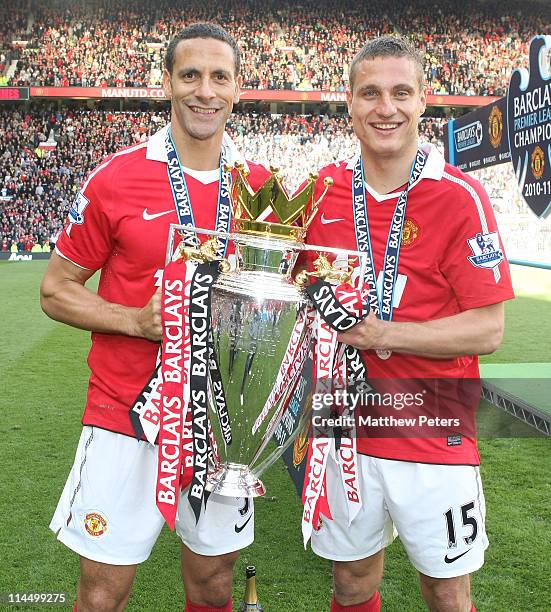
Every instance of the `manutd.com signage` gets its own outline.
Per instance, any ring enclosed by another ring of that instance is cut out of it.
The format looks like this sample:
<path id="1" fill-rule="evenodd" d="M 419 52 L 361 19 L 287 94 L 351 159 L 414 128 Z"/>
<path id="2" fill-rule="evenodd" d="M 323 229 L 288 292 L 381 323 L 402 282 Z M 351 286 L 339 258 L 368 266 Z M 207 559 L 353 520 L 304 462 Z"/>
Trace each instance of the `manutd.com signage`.
<path id="1" fill-rule="evenodd" d="M 136 88 L 114 87 L 30 87 L 30 97 L 85 98 L 126 98 L 157 99 L 167 99 L 163 89 L 158 87 Z"/>
<path id="2" fill-rule="evenodd" d="M 30 87 L 30 98 L 44 97 L 96 99 L 103 98 L 143 99 L 166 100 L 164 90 L 160 87 L 129 88 L 125 87 Z M 346 92 L 285 90 L 271 90 L 245 89 L 240 92 L 241 101 L 289 102 L 346 103 Z M 497 98 L 478 96 L 462 96 L 434 95 L 427 95 L 427 105 L 432 106 L 479 106 Z"/>
<path id="3" fill-rule="evenodd" d="M 510 159 L 509 146 L 506 124 L 506 98 L 501 98 L 493 103 L 471 112 L 458 119 L 449 121 L 444 128 L 445 134 L 444 138 L 446 159 L 452 164 L 467 172 L 473 170 L 502 163 Z"/>

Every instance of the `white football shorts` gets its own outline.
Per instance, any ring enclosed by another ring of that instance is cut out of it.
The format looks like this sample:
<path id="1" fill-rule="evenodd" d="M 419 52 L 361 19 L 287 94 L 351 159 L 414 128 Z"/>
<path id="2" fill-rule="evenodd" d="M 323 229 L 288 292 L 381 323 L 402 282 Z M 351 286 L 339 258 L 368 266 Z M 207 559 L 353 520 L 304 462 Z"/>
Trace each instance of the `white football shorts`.
<path id="1" fill-rule="evenodd" d="M 397 534 L 401 539 L 411 562 L 420 573 L 437 578 L 447 578 L 464 575 L 478 570 L 484 564 L 484 552 L 488 546 L 485 524 L 485 501 L 478 467 L 466 466 L 425 464 L 390 460 L 358 455 L 362 508 L 349 526 L 345 498 L 345 493 L 335 460 L 330 457 L 327 464 L 327 490 L 333 520 L 323 519 L 319 530 L 312 533 L 312 550 L 321 557 L 336 561 L 354 561 L 373 555 L 390 544 Z"/>
<path id="2" fill-rule="evenodd" d="M 60 541 L 81 556 L 99 562 L 115 565 L 134 565 L 148 558 L 165 522 L 155 503 L 158 449 L 147 442 L 94 427 L 84 426 L 77 449 L 75 460 L 50 525 Z M 182 541 L 195 553 L 210 556 L 219 555 L 239 550 L 251 544 L 254 538 L 254 509 L 252 499 L 235 498 L 211 494 L 197 524 L 187 498 L 187 490 L 180 494 L 176 530 Z"/>

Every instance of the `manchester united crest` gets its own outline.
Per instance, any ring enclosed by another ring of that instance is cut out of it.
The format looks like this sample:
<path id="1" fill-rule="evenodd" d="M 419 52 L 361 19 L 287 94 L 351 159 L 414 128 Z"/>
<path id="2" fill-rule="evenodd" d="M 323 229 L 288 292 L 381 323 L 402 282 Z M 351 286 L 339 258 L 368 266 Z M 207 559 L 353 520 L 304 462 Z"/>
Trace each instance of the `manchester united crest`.
<path id="1" fill-rule="evenodd" d="M 534 150 L 531 155 L 531 167 L 532 173 L 535 179 L 538 180 L 543 176 L 545 163 L 545 156 L 544 152 L 538 144 Z"/>
<path id="2" fill-rule="evenodd" d="M 309 427 L 309 423 L 307 420 L 298 434 L 294 441 L 293 448 L 293 464 L 296 469 L 301 465 L 307 453 L 309 444 L 308 433 Z"/>
<path id="3" fill-rule="evenodd" d="M 417 240 L 419 233 L 419 228 L 418 224 L 414 220 L 410 218 L 406 218 L 403 229 L 402 233 L 401 246 L 402 248 L 407 247 L 411 245 Z"/>
<path id="4" fill-rule="evenodd" d="M 501 110 L 496 106 L 494 106 L 491 111 L 489 117 L 489 132 L 490 142 L 492 146 L 496 149 L 500 147 L 502 141 L 503 129 L 503 116 Z"/>
<path id="5" fill-rule="evenodd" d="M 94 511 L 89 513 L 85 515 L 84 525 L 87 532 L 90 536 L 95 537 L 99 537 L 105 534 L 107 530 L 107 520 L 99 511 Z"/>

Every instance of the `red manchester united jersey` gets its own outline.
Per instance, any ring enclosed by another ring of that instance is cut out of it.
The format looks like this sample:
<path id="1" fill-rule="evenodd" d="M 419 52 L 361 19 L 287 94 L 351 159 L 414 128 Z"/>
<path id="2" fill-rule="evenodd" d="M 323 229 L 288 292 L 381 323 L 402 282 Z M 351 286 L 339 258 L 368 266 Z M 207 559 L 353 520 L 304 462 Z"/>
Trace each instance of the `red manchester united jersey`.
<path id="1" fill-rule="evenodd" d="M 489 305 L 513 298 L 510 273 L 489 198 L 479 182 L 446 163 L 435 147 L 427 147 L 429 155 L 420 177 L 410 189 L 400 247 L 398 272 L 393 301 L 393 321 L 422 322 L 458 314 L 463 311 Z M 307 241 L 311 244 L 357 250 L 352 199 L 352 176 L 357 157 L 348 161 L 332 164 L 322 170 L 316 188 L 317 198 L 322 193 L 324 177 L 330 176 L 335 180 L 308 231 Z M 367 437 L 360 432 L 358 442 L 360 452 L 379 457 L 429 463 L 478 464 L 479 458 L 475 440 L 464 436 L 415 438 Z M 439 360 L 395 352 L 386 360 L 379 358 L 374 350 L 363 351 L 370 378 L 479 378 L 478 356 L 469 356 Z M 400 191 L 381 196 L 366 184 L 365 189 L 370 234 L 379 291 L 381 286 L 383 260 L 392 217 Z"/>
<path id="2" fill-rule="evenodd" d="M 167 159 L 164 143 L 166 126 L 147 141 L 111 155 L 90 174 L 76 198 L 69 220 L 56 245 L 58 254 L 84 269 L 101 270 L 98 293 L 104 300 L 132 307 L 144 307 L 160 284 L 160 277 L 165 261 L 169 225 L 178 221 L 167 172 Z M 92 332 L 92 346 L 87 360 L 91 373 L 83 424 L 94 425 L 125 434 L 134 435 L 128 414 L 129 408 L 153 372 L 159 344 L 145 339 Z M 219 171 L 199 172 L 183 169 L 192 206 L 195 226 L 214 230 L 219 190 Z M 250 172 L 249 181 L 255 191 L 265 182 L 270 173 L 263 167 L 247 161 Z M 223 142 L 226 162 L 233 163 L 241 159 L 234 145 L 226 135 Z"/>

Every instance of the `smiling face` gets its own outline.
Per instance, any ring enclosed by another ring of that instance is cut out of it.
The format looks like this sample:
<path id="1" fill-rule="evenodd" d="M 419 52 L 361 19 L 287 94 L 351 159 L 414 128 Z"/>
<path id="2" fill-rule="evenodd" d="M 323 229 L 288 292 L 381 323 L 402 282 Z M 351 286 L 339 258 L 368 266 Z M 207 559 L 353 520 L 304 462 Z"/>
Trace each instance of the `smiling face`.
<path id="1" fill-rule="evenodd" d="M 172 127 L 175 137 L 205 141 L 211 139 L 218 144 L 222 137 L 225 126 L 234 104 L 239 101 L 239 84 L 235 72 L 235 61 L 233 49 L 225 42 L 210 38 L 194 38 L 180 41 L 175 49 L 172 73 L 164 69 L 163 86 L 166 94 L 171 100 L 171 117 Z"/>
<path id="2" fill-rule="evenodd" d="M 352 90 L 348 95 L 348 108 L 352 119 L 354 130 L 361 143 L 362 156 L 366 161 L 369 157 L 375 161 L 392 158 L 397 161 L 403 159 L 410 163 L 417 149 L 418 141 L 418 123 L 426 105 L 425 93 L 419 82 L 418 72 L 413 61 L 407 57 L 384 56 L 363 60 L 356 66 Z"/>

